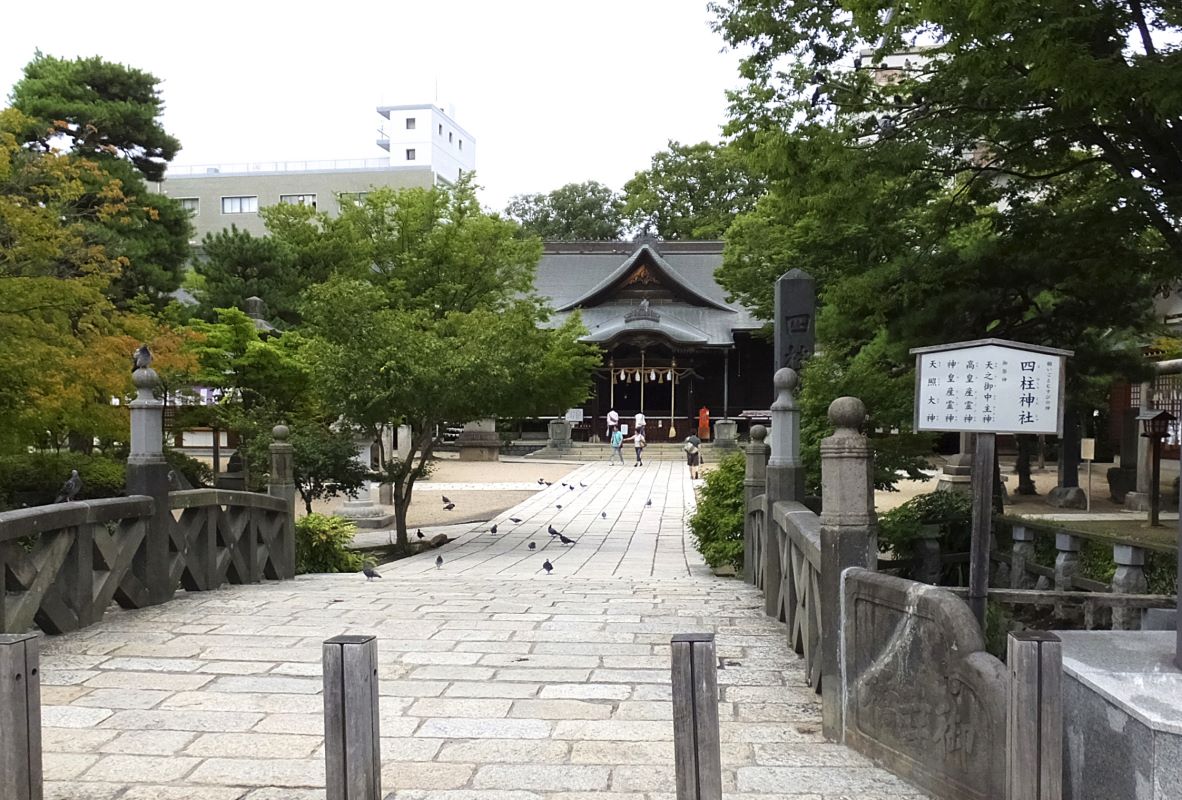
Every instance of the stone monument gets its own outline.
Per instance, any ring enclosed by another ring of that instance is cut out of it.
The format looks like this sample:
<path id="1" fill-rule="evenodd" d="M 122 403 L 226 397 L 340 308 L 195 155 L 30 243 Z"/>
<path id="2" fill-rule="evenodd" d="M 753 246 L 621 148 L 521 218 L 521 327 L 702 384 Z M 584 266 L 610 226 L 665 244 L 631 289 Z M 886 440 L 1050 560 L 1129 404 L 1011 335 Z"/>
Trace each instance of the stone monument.
<path id="1" fill-rule="evenodd" d="M 459 458 L 463 461 L 498 461 L 501 442 L 496 430 L 496 418 L 486 418 L 466 423 L 456 442 L 459 448 Z"/>

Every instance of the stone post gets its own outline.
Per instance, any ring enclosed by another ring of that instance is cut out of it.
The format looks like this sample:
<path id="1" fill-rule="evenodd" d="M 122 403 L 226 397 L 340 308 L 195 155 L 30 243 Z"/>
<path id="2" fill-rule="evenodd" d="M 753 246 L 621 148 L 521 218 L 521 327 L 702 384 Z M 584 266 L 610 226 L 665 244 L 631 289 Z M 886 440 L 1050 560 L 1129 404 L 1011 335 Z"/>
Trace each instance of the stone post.
<path id="1" fill-rule="evenodd" d="M 842 397 L 833 401 L 828 412 L 829 421 L 836 429 L 833 435 L 822 440 L 821 589 L 821 621 L 823 732 L 831 740 L 841 741 L 843 737 L 844 714 L 838 652 L 842 622 L 840 615 L 843 571 L 851 567 L 875 568 L 877 564 L 877 520 L 874 508 L 872 468 L 872 450 L 868 439 L 858 431 L 866 418 L 866 408 L 858 398 Z"/>
<path id="2" fill-rule="evenodd" d="M 150 518 L 143 545 L 134 558 L 132 570 L 145 589 L 144 602 L 149 605 L 164 603 L 173 597 L 176 587 L 170 577 L 170 543 L 173 520 L 169 506 L 169 468 L 163 454 L 163 402 L 154 396 L 154 391 L 159 384 L 158 374 L 148 366 L 133 371 L 132 379 L 137 391 L 136 399 L 130 403 L 131 428 L 130 435 L 130 452 L 125 471 L 128 494 L 150 496 L 154 502 L 153 514 Z"/>
<path id="3" fill-rule="evenodd" d="M 723 450 L 728 451 L 737 449 L 738 445 L 737 421 L 729 419 L 720 419 L 714 422 L 714 434 L 713 447 L 718 450 Z"/>
<path id="4" fill-rule="evenodd" d="M 1012 527 L 1012 558 L 1009 579 L 1010 589 L 1034 589 L 1035 579 L 1027 570 L 1027 564 L 1035 562 L 1035 533 L 1020 524 Z"/>
<path id="5" fill-rule="evenodd" d="M 1144 570 L 1145 552 L 1143 548 L 1118 544 L 1113 546 L 1113 560 L 1117 566 L 1111 582 L 1111 591 L 1115 594 L 1148 594 L 1148 585 Z M 1142 624 L 1143 609 L 1112 607 L 1112 630 L 1141 630 Z"/>
<path id="6" fill-rule="evenodd" d="M 280 567 L 279 579 L 289 579 L 295 577 L 295 538 L 294 523 L 296 504 L 296 488 L 293 475 L 294 446 L 287 440 L 290 432 L 288 426 L 280 424 L 275 426 L 272 431 L 273 442 L 269 445 L 271 462 L 270 475 L 267 492 L 271 496 L 283 499 L 289 511 L 288 519 L 284 526 L 283 553 L 274 560 Z"/>
<path id="7" fill-rule="evenodd" d="M 1149 438 L 1140 435 L 1140 422 L 1135 419 L 1134 424 L 1136 432 L 1137 451 L 1136 472 L 1136 491 L 1127 493 L 1124 504 L 1126 509 L 1134 511 L 1148 511 L 1150 504 L 1150 490 L 1152 466 L 1152 448 Z M 1152 395 L 1154 382 L 1148 381 L 1140 384 L 1140 402 L 1139 415 L 1152 414 Z"/>
<path id="8" fill-rule="evenodd" d="M 1057 554 L 1055 562 L 1054 587 L 1056 591 L 1069 591 L 1073 589 L 1073 581 L 1079 570 L 1081 542 L 1079 537 L 1064 533 L 1057 533 L 1056 538 L 1056 546 Z M 1073 619 L 1079 617 L 1078 610 L 1067 604 L 1056 604 L 1055 611 L 1055 616 L 1060 619 Z"/>
<path id="9" fill-rule="evenodd" d="M 756 583 L 756 566 L 752 555 L 756 552 L 750 516 L 754 499 L 765 492 L 767 488 L 766 472 L 769 447 L 765 442 L 767 430 L 763 425 L 753 425 L 750 432 L 751 440 L 745 447 L 746 466 L 744 480 L 744 550 L 743 577 L 745 581 L 752 584 Z"/>
<path id="10" fill-rule="evenodd" d="M 771 449 L 767 469 L 767 501 L 768 517 L 765 523 L 767 538 L 764 550 L 764 589 L 766 614 L 783 621 L 781 595 L 782 587 L 781 552 L 784 546 L 781 535 L 772 521 L 772 507 L 780 501 L 802 501 L 804 494 L 804 469 L 800 456 L 800 430 L 799 411 L 792 394 L 799 384 L 799 378 L 794 370 L 786 367 L 777 370 L 772 381 L 777 395 L 771 406 Z"/>
<path id="11" fill-rule="evenodd" d="M 500 438 L 496 432 L 496 418 L 486 418 L 466 423 L 456 442 L 459 448 L 459 458 L 463 461 L 498 461 L 501 443 Z"/>

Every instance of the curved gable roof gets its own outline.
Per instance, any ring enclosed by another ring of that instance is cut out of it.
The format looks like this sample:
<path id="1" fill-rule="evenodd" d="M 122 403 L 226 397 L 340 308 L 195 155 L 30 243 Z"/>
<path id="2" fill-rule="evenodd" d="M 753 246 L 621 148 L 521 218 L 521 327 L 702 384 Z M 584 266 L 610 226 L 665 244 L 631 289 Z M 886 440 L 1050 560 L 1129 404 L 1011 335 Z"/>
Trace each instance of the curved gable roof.
<path id="1" fill-rule="evenodd" d="M 657 272 L 660 279 L 681 295 L 698 304 L 725 311 L 735 311 L 729 306 L 708 297 L 687 281 L 653 248 L 647 244 L 642 244 L 621 264 L 597 284 L 583 294 L 555 309 L 560 312 L 573 310 L 580 307 L 597 305 L 608 299 L 611 295 L 632 273 L 643 260 Z"/>

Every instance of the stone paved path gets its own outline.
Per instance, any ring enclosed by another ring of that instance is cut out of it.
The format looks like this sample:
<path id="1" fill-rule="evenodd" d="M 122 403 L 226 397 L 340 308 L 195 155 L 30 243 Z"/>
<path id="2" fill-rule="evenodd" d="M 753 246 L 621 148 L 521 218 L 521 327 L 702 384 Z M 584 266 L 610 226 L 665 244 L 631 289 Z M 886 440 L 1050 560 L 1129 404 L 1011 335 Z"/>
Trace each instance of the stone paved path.
<path id="1" fill-rule="evenodd" d="M 358 575 L 317 576 L 188 596 L 156 608 L 113 614 L 101 625 L 45 642 L 42 675 L 47 800 L 309 800 L 323 798 L 324 769 L 319 664 L 321 641 L 344 631 L 379 635 L 383 788 L 392 800 L 673 800 L 668 640 L 674 633 L 715 630 L 726 667 L 718 672 L 726 797 L 747 800 L 900 800 L 921 797 L 911 787 L 819 735 L 819 707 L 785 641 L 783 627 L 766 619 L 758 593 L 739 582 L 710 576 L 684 533 L 683 517 L 693 495 L 683 466 L 666 462 L 639 469 L 589 465 L 570 475 L 575 491 L 556 484 L 498 519 L 495 537 L 485 525 L 445 547 L 442 570 L 429 554 L 384 567 L 382 581 L 367 582 Z M 544 532 L 551 523 L 578 543 L 564 548 Z M 539 568 L 546 557 L 557 567 L 548 577 Z"/>

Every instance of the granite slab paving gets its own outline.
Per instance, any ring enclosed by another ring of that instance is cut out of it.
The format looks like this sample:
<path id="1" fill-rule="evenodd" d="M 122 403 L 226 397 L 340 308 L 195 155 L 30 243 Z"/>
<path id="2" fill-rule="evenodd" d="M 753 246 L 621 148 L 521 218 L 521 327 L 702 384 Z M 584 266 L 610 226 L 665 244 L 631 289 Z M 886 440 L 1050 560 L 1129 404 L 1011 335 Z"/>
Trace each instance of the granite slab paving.
<path id="1" fill-rule="evenodd" d="M 292 581 L 181 595 L 171 603 L 136 611 L 111 613 L 101 624 L 43 642 L 44 756 L 47 800 L 310 800 L 323 798 L 324 762 L 319 660 L 322 640 L 344 632 L 378 635 L 383 786 L 387 800 L 674 800 L 668 640 L 677 632 L 714 631 L 721 659 L 719 708 L 725 795 L 741 800 L 919 800 L 918 790 L 820 735 L 820 706 L 786 640 L 784 626 L 765 617 L 758 591 L 734 579 L 715 578 L 694 549 L 684 522 L 695 501 L 685 466 L 665 461 L 640 468 L 587 464 L 555 484 L 488 524 L 477 525 L 443 548 L 444 566 L 434 567 L 435 551 L 382 567 L 382 579 L 368 582 L 356 574 L 304 576 Z M 566 547 L 547 534 L 551 525 L 576 542 Z M 556 567 L 549 576 L 540 567 L 546 558 Z"/>

